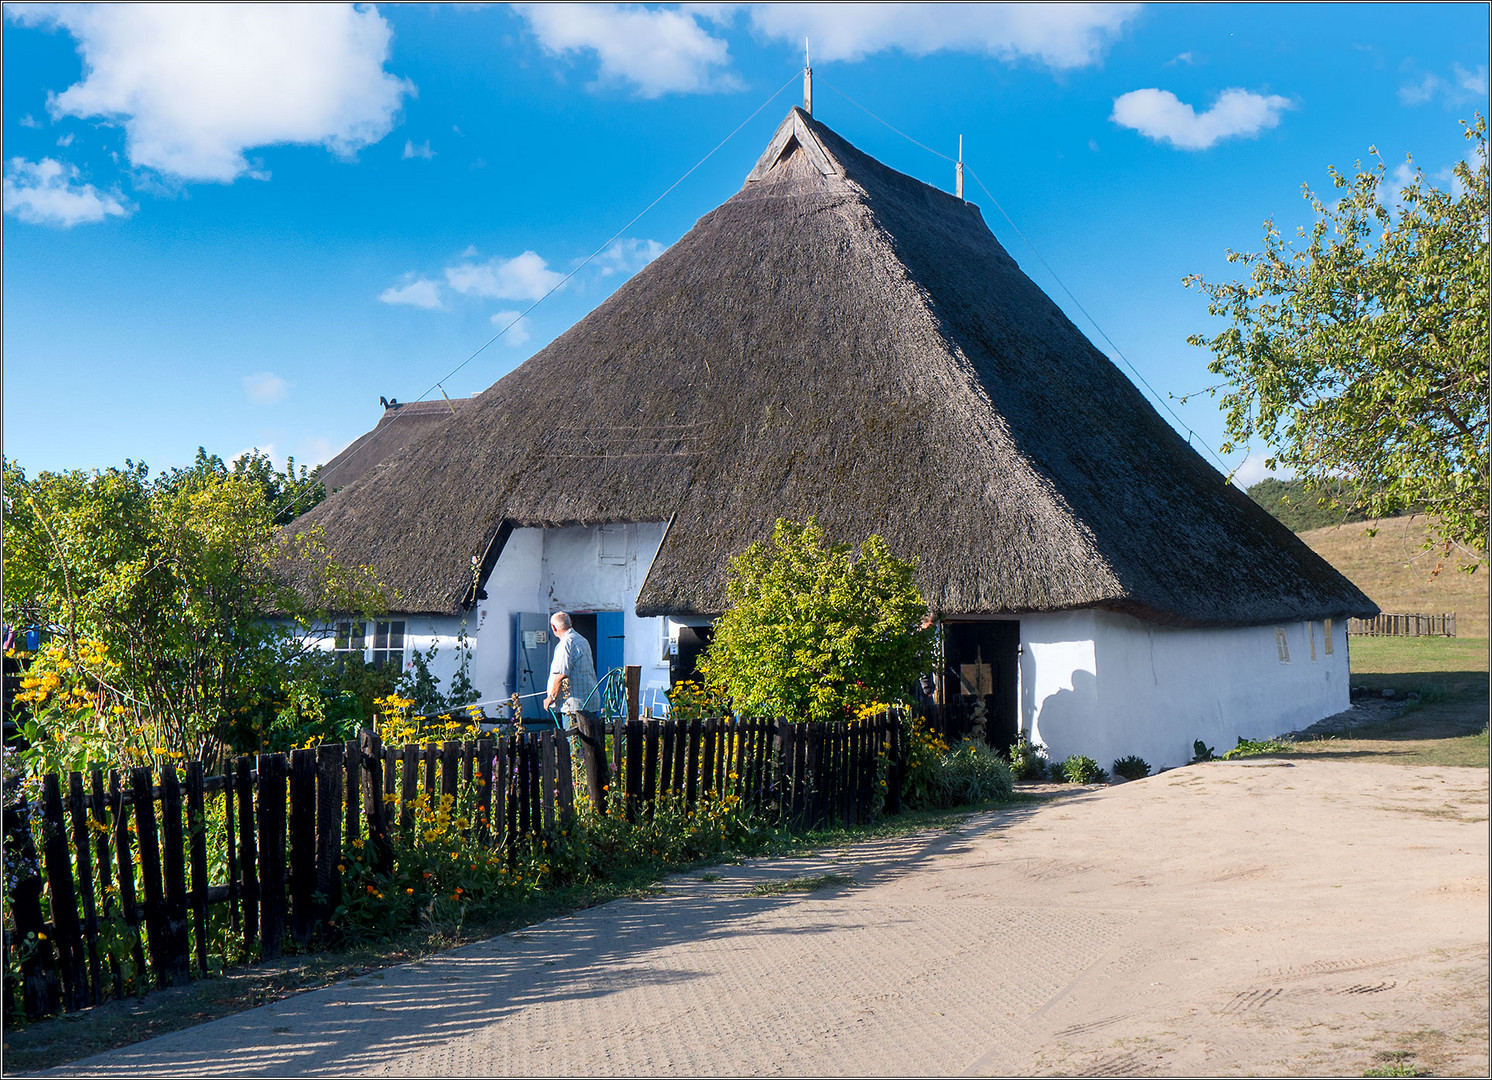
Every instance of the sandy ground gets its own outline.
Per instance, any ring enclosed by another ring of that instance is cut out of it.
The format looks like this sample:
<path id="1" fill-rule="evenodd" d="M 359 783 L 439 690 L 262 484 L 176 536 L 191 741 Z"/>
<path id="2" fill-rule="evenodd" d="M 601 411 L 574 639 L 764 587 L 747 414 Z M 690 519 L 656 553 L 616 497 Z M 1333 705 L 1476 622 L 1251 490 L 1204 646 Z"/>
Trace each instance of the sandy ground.
<path id="1" fill-rule="evenodd" d="M 1112 788 L 1084 788 L 1053 801 L 975 817 L 954 831 L 869 843 L 807 859 L 760 861 L 669 880 L 653 897 L 609 905 L 109 1053 L 57 1071 L 72 1074 L 287 1075 L 710 1074 L 1357 1074 L 1401 1056 L 1439 1074 L 1488 1075 L 1488 782 L 1483 770 L 1258 759 L 1195 766 Z M 824 873 L 849 874 L 855 882 L 807 894 L 751 895 L 760 882 Z"/>

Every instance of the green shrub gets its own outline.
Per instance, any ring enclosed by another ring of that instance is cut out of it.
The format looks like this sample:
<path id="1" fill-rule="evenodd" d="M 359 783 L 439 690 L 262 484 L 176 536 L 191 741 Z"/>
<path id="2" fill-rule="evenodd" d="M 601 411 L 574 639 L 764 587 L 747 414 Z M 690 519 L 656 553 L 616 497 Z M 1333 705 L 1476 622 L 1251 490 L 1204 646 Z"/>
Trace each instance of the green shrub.
<path id="1" fill-rule="evenodd" d="M 954 749 L 943 756 L 941 763 L 941 778 L 948 805 L 1009 799 L 1013 792 L 1013 778 L 1011 769 L 996 751 L 983 742 L 972 739 L 966 739 Z"/>
<path id="2" fill-rule="evenodd" d="M 1031 744 L 1022 733 L 1009 751 L 1009 766 L 1015 780 L 1040 780 L 1046 776 L 1049 765 L 1044 748 L 1037 744 Z"/>
<path id="3" fill-rule="evenodd" d="M 1067 781 L 1079 784 L 1101 783 L 1107 780 L 1107 773 L 1098 766 L 1095 760 L 1084 755 L 1072 755 L 1063 762 L 1062 771 Z"/>
<path id="4" fill-rule="evenodd" d="M 1215 760 L 1215 756 L 1214 749 L 1206 745 L 1201 739 L 1194 741 L 1193 747 L 1194 751 L 1194 755 L 1188 764 L 1195 764 Z"/>
<path id="5" fill-rule="evenodd" d="M 1221 756 L 1221 760 L 1230 760 L 1247 757 L 1288 753 L 1293 750 L 1293 744 L 1288 742 L 1275 739 L 1265 740 L 1248 740 L 1240 736 L 1235 747 Z"/>
<path id="6" fill-rule="evenodd" d="M 1150 766 L 1140 757 L 1133 755 L 1129 755 L 1115 760 L 1112 764 L 1112 773 L 1126 780 L 1136 780 L 1150 775 Z"/>

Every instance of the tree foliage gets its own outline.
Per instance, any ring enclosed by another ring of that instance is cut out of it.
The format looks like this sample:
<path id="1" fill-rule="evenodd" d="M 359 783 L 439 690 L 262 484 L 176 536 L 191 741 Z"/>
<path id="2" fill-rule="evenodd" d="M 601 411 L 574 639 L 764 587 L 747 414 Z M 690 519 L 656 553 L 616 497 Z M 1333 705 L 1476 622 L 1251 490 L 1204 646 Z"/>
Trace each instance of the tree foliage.
<path id="1" fill-rule="evenodd" d="M 778 519 L 770 544 L 758 542 L 731 562 L 728 589 L 729 610 L 720 619 L 700 666 L 707 683 L 725 693 L 737 711 L 757 715 L 778 715 L 817 720 L 841 719 L 872 703 L 897 700 L 931 662 L 931 631 L 918 628 L 928 609 L 912 581 L 913 563 L 893 557 L 880 537 L 872 535 L 858 548 L 830 542 L 813 518 L 803 525 Z"/>
<path id="2" fill-rule="evenodd" d="M 51 719 L 89 723 L 122 757 L 131 749 L 213 761 L 222 747 L 266 747 L 325 722 L 349 703 L 326 700 L 325 660 L 299 627 L 325 623 L 326 611 L 313 610 L 276 570 L 278 521 L 316 496 L 320 486 L 290 462 L 283 474 L 258 455 L 247 455 L 230 468 L 200 449 L 193 466 L 151 476 L 143 463 L 97 471 L 42 472 L 31 478 L 14 461 L 4 463 L 6 623 L 50 629 L 59 643 L 38 659 L 34 676 L 51 688 L 31 703 L 40 715 L 54 691 L 67 693 L 67 710 L 52 699 Z M 332 610 L 372 612 L 383 608 L 382 592 L 363 572 L 343 570 L 328 559 L 317 535 L 295 537 L 297 552 L 316 572 L 315 591 Z M 388 687 L 351 688 L 369 699 Z"/>
<path id="3" fill-rule="evenodd" d="M 1418 170 L 1395 198 L 1382 159 L 1350 176 L 1329 169 L 1338 200 L 1331 203 L 1304 188 L 1316 221 L 1293 242 L 1284 240 L 1272 220 L 1264 224 L 1264 250 L 1226 256 L 1249 271 L 1246 281 L 1209 284 L 1198 274 L 1184 280 L 1209 296 L 1209 312 L 1232 323 L 1216 336 L 1193 335 L 1188 342 L 1212 350 L 1211 372 L 1226 377 L 1220 387 L 1232 448 L 1257 436 L 1273 448 L 1273 459 L 1319 489 L 1345 479 L 1360 496 L 1364 511 L 1377 518 L 1420 506 L 1433 517 L 1436 538 L 1448 555 L 1455 546 L 1466 569 L 1474 569 L 1486 559 L 1488 511 L 1488 182 L 1485 120 L 1480 115 L 1464 128 L 1472 153 L 1455 167 L 1452 190 L 1437 189 Z"/>
<path id="4" fill-rule="evenodd" d="M 1355 487 L 1341 478 L 1332 478 L 1327 484 L 1310 486 L 1303 480 L 1267 478 L 1250 486 L 1247 490 L 1250 497 L 1295 533 L 1372 519 Z"/>

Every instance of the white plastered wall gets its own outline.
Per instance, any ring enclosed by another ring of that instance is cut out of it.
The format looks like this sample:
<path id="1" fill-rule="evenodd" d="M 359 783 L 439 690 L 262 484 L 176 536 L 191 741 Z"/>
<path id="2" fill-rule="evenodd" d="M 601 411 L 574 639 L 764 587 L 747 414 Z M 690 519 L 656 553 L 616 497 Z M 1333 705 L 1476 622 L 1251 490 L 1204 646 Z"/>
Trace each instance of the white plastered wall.
<path id="1" fill-rule="evenodd" d="M 1332 652 L 1327 654 L 1323 621 L 1282 623 L 1289 660 L 1281 661 L 1275 626 L 1187 629 L 1161 626 L 1118 613 L 1090 610 L 1021 617 L 1021 728 L 1055 758 L 1084 753 L 1106 770 L 1117 757 L 1135 754 L 1157 769 L 1183 764 L 1193 756 L 1192 741 L 1200 739 L 1220 753 L 1234 746 L 1239 737 L 1261 739 L 1301 728 L 1349 707 L 1348 653 L 1344 619 L 1331 623 Z"/>

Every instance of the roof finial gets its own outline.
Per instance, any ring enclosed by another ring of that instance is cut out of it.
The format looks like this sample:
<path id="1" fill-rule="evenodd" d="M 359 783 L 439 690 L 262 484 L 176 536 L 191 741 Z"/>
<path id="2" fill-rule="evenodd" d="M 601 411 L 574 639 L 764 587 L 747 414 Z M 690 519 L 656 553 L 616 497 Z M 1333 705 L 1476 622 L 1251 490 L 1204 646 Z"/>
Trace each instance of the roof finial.
<path id="1" fill-rule="evenodd" d="M 959 137 L 958 159 L 956 165 L 956 195 L 959 200 L 963 202 L 964 196 L 964 174 L 963 151 L 963 137 L 961 133 Z"/>
<path id="2" fill-rule="evenodd" d="M 813 113 L 812 82 L 812 71 L 810 62 L 809 39 L 805 37 L 804 97 L 804 110 L 810 117 Z"/>

